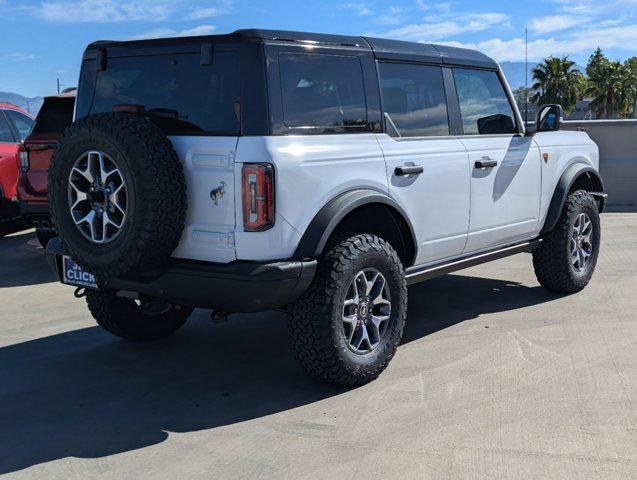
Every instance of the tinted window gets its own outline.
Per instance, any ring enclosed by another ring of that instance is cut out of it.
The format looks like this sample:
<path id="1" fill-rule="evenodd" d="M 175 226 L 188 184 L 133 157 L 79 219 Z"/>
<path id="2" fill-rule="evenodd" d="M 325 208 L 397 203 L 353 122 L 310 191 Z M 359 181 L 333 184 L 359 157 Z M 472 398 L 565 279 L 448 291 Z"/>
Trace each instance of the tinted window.
<path id="1" fill-rule="evenodd" d="M 33 130 L 33 134 L 61 134 L 67 126 L 73 122 L 73 112 L 75 99 L 71 97 L 69 98 L 56 98 L 46 99 L 37 116 Z"/>
<path id="2" fill-rule="evenodd" d="M 78 86 L 75 111 L 76 118 L 80 118 L 88 115 L 90 110 L 95 88 L 96 70 L 96 60 L 84 60 L 82 64 Z"/>
<path id="3" fill-rule="evenodd" d="M 14 143 L 15 141 L 14 137 L 7 120 L 2 110 L 0 110 L 0 142 L 7 142 Z"/>
<path id="4" fill-rule="evenodd" d="M 16 111 L 10 110 L 6 110 L 6 112 L 13 123 L 18 133 L 19 139 L 20 141 L 24 140 L 29 133 L 34 123 L 32 119 L 25 115 Z"/>
<path id="5" fill-rule="evenodd" d="M 108 59 L 106 70 L 98 72 L 91 113 L 111 112 L 115 106 L 131 106 L 144 111 L 166 132 L 175 134 L 206 133 L 225 135 L 236 135 L 240 132 L 239 111 L 240 86 L 238 56 L 232 52 L 215 52 L 212 65 L 201 66 L 201 54 L 183 54 L 112 58 Z"/>
<path id="6" fill-rule="evenodd" d="M 341 127 L 366 125 L 367 121 L 365 93 L 361 66 L 358 57 L 314 54 L 281 53 L 279 59 L 284 119 L 285 125 L 289 127 Z"/>
<path id="7" fill-rule="evenodd" d="M 487 134 L 516 133 L 514 114 L 502 84 L 496 72 L 479 70 L 463 69 L 457 68 L 453 70 L 459 100 L 463 126 L 465 135 L 476 134 Z"/>
<path id="8" fill-rule="evenodd" d="M 448 115 L 441 67 L 392 63 L 380 63 L 379 66 L 382 95 L 382 105 L 388 123 L 393 124 L 400 135 L 409 137 L 420 136 L 449 135 Z"/>

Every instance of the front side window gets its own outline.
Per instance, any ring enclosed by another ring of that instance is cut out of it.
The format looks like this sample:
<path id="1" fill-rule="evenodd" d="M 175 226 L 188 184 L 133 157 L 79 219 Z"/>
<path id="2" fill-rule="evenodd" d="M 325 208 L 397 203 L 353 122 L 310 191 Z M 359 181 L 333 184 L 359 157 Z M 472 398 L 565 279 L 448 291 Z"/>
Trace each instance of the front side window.
<path id="1" fill-rule="evenodd" d="M 284 123 L 287 127 L 340 127 L 365 126 L 367 122 L 366 103 L 362 69 L 358 57 L 353 56 L 295 53 L 283 52 L 279 57 Z"/>
<path id="2" fill-rule="evenodd" d="M 450 135 L 448 113 L 441 67 L 423 65 L 392 63 L 379 63 L 379 68 L 383 109 L 387 123 L 401 136 L 408 137 Z"/>
<path id="3" fill-rule="evenodd" d="M 0 142 L 5 143 L 14 143 L 15 141 L 14 137 L 8 122 L 2 110 L 0 110 Z"/>
<path id="4" fill-rule="evenodd" d="M 201 54 L 180 54 L 109 58 L 106 70 L 98 72 L 92 106 L 89 113 L 111 112 L 128 108 L 147 114 L 160 128 L 171 134 L 198 134 L 237 135 L 240 131 L 239 109 L 240 89 L 239 60 L 236 53 L 219 51 L 214 53 L 213 65 L 201 65 Z"/>
<path id="5" fill-rule="evenodd" d="M 454 68 L 453 72 L 460 105 L 464 135 L 493 134 L 509 134 L 517 132 L 513 110 L 498 75 L 495 71 Z"/>
<path id="6" fill-rule="evenodd" d="M 32 119 L 25 115 L 19 112 L 12 110 L 7 110 L 6 113 L 8 114 L 10 121 L 12 121 L 18 133 L 19 141 L 23 141 L 29 133 L 34 123 Z"/>

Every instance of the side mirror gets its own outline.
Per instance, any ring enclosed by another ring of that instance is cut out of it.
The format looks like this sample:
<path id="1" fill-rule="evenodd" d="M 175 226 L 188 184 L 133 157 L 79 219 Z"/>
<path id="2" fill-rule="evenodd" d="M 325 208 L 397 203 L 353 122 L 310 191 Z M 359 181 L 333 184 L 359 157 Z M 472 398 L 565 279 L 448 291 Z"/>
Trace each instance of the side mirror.
<path id="1" fill-rule="evenodd" d="M 538 110 L 536 116 L 535 124 L 537 132 L 544 132 L 560 130 L 563 120 L 563 109 L 561 105 L 557 104 L 547 104 L 541 106 Z"/>

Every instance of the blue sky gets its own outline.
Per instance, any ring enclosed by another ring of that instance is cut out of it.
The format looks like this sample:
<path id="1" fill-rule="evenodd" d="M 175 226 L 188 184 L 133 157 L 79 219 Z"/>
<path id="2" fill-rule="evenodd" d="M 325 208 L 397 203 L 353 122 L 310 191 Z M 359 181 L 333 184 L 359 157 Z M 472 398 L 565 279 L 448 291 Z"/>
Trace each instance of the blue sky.
<path id="1" fill-rule="evenodd" d="M 366 1 L 310 0 L 220 0 L 0 0 L 0 21 L 2 25 L 2 41 L 0 45 L 0 91 L 10 91 L 30 96 L 54 93 L 56 77 L 66 86 L 76 86 L 81 55 L 86 44 L 99 39 L 129 39 L 231 32 L 238 28 L 274 28 L 358 35 L 362 34 L 415 41 L 425 41 L 477 48 L 500 61 L 520 61 L 524 59 L 524 28 L 529 27 L 530 60 L 538 60 L 549 55 L 569 55 L 580 64 L 585 64 L 592 50 L 599 45 L 611 58 L 623 59 L 637 54 L 637 0 L 535 0 L 531 1 L 499 0 L 432 2 L 424 0 L 370 0 Z"/>

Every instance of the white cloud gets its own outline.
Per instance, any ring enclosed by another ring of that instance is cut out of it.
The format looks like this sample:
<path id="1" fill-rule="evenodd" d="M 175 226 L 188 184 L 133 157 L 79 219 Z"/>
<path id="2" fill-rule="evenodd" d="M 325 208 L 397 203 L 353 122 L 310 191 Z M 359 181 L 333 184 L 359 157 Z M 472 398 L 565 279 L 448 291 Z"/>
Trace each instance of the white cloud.
<path id="1" fill-rule="evenodd" d="M 223 11 L 217 8 L 211 7 L 209 8 L 199 8 L 194 10 L 189 14 L 187 16 L 188 19 L 196 20 L 200 20 L 214 17 L 219 16 Z"/>
<path id="2" fill-rule="evenodd" d="M 170 2 L 155 2 L 147 0 L 129 1 L 105 0 L 63 0 L 61 1 L 46 1 L 41 3 L 40 8 L 34 9 L 34 13 L 47 21 L 56 22 L 99 22 L 104 23 L 143 20 L 166 20 L 173 11 L 173 7 Z"/>
<path id="3" fill-rule="evenodd" d="M 201 7 L 186 0 L 49 0 L 45 0 L 36 6 L 22 6 L 18 8 L 29 14 L 53 23 L 86 23 L 90 22 L 105 23 L 140 21 L 149 21 L 156 22 L 168 20 L 200 20 L 217 16 L 229 10 L 229 0 L 217 0 L 218 7 L 205 6 Z"/>
<path id="4" fill-rule="evenodd" d="M 591 19 L 583 16 L 569 15 L 556 15 L 550 16 L 540 17 L 532 19 L 529 25 L 529 29 L 534 33 L 539 35 L 564 30 L 589 22 Z"/>
<path id="5" fill-rule="evenodd" d="M 637 43 L 637 24 L 603 29 L 590 28 L 559 38 L 538 39 L 529 42 L 529 58 L 534 61 L 538 61 L 549 56 L 562 55 L 588 54 L 598 46 L 603 49 L 614 49 L 630 51 L 634 51 L 634 47 Z M 509 40 L 504 40 L 497 38 L 473 43 L 465 43 L 454 41 L 440 42 L 447 45 L 475 49 L 481 51 L 499 61 L 522 61 L 525 57 L 525 42 L 523 38 L 516 38 Z"/>
<path id="6" fill-rule="evenodd" d="M 495 26 L 506 27 L 510 21 L 509 15 L 498 13 L 481 13 L 479 14 L 468 14 L 456 16 L 457 20 L 448 20 L 415 24 L 411 24 L 385 32 L 382 36 L 384 37 L 423 42 L 440 40 L 452 37 L 463 33 L 476 32 L 486 30 Z"/>
<path id="7" fill-rule="evenodd" d="M 373 13 L 371 9 L 369 9 L 365 3 L 357 3 L 349 2 L 351 3 L 346 3 L 339 5 L 340 8 L 353 10 L 357 12 L 359 16 L 367 16 Z"/>
<path id="8" fill-rule="evenodd" d="M 126 37 L 126 39 L 130 40 L 153 39 L 158 38 L 177 37 L 192 36 L 209 35 L 214 31 L 216 27 L 212 25 L 201 25 L 190 29 L 180 30 L 169 28 L 159 28 Z"/>
<path id="9" fill-rule="evenodd" d="M 404 22 L 408 17 L 408 12 L 405 8 L 394 6 L 390 6 L 389 8 L 376 16 L 372 20 L 373 23 L 380 25 L 392 26 L 393 25 L 398 25 Z"/>
<path id="10" fill-rule="evenodd" d="M 216 27 L 212 25 L 202 25 L 189 29 L 183 30 L 179 32 L 178 36 L 193 36 L 208 35 L 212 34 Z"/>
<path id="11" fill-rule="evenodd" d="M 38 56 L 21 52 L 15 52 L 8 54 L 6 57 L 13 61 L 27 61 L 34 60 L 38 58 Z"/>

